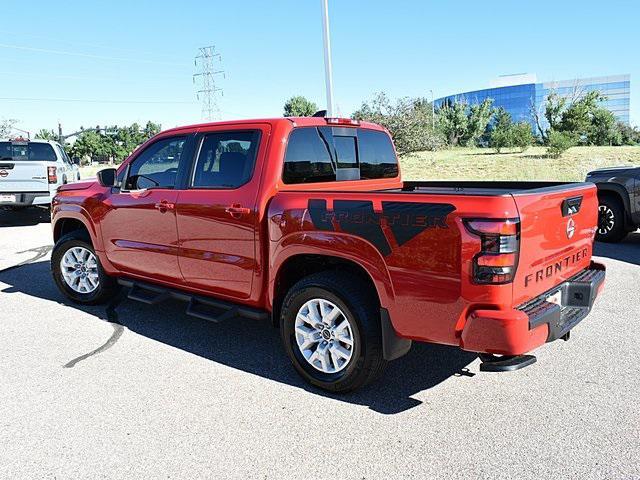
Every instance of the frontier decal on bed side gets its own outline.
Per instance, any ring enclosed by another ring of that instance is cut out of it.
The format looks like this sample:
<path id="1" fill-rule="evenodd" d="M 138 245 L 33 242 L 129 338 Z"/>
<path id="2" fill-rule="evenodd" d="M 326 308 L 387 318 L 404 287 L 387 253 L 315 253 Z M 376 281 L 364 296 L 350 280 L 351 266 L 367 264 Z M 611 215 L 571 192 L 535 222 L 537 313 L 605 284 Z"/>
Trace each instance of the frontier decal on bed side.
<path id="1" fill-rule="evenodd" d="M 320 230 L 327 231 L 335 231 L 334 223 L 338 225 L 341 231 L 359 236 L 369 241 L 385 256 L 389 255 L 392 250 L 382 228 L 382 219 L 389 226 L 398 245 L 401 246 L 425 230 L 432 228 L 440 228 L 447 229 L 446 219 L 449 214 L 455 210 L 454 205 L 442 203 L 429 203 L 382 201 L 382 213 L 374 212 L 373 201 L 361 200 L 334 200 L 332 212 L 328 210 L 326 199 L 309 199 L 308 208 L 313 225 Z"/>

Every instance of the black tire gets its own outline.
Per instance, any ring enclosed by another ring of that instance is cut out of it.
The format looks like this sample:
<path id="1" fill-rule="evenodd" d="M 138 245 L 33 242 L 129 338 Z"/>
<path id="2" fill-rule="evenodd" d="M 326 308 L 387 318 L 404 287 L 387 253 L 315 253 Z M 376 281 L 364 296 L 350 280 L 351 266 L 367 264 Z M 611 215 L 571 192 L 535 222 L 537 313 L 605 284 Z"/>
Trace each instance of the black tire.
<path id="1" fill-rule="evenodd" d="M 60 238 L 56 243 L 53 249 L 51 259 L 51 269 L 54 280 L 59 290 L 68 298 L 74 302 L 87 305 L 92 305 L 104 303 L 110 300 L 117 294 L 120 287 L 114 278 L 106 275 L 94 250 L 90 240 L 85 232 L 77 231 L 79 232 L 72 232 Z M 97 265 L 99 282 L 98 287 L 90 293 L 81 293 L 74 290 L 67 284 L 62 275 L 61 270 L 61 261 L 65 252 L 74 247 L 82 247 L 88 250 L 95 256 Z"/>
<path id="2" fill-rule="evenodd" d="M 297 372 L 308 382 L 322 389 L 334 392 L 347 392 L 363 387 L 381 375 L 387 362 L 383 359 L 381 324 L 377 299 L 366 289 L 363 282 L 354 282 L 353 278 L 347 279 L 332 270 L 313 274 L 304 278 L 292 286 L 283 301 L 280 320 L 280 331 L 284 347 Z M 327 300 L 340 308 L 351 325 L 354 343 L 352 356 L 344 369 L 335 373 L 326 373 L 316 369 L 305 359 L 297 345 L 294 332 L 297 313 L 306 302 L 317 298 Z"/>
<path id="3" fill-rule="evenodd" d="M 624 214 L 624 208 L 620 201 L 611 197 L 601 197 L 599 201 L 598 229 L 596 235 L 596 240 L 603 242 L 618 242 L 624 239 L 628 233 L 625 227 Z"/>

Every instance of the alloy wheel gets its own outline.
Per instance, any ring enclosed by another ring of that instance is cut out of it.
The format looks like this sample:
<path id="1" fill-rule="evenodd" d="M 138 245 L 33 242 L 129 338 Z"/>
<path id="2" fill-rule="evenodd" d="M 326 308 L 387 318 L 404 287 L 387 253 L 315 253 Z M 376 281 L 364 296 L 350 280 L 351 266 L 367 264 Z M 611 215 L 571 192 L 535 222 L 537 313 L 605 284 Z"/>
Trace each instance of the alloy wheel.
<path id="1" fill-rule="evenodd" d="M 598 221 L 598 234 L 605 235 L 613 230 L 615 223 L 615 217 L 614 213 L 611 208 L 606 205 L 599 205 L 598 210 L 599 214 Z"/>
<path id="2" fill-rule="evenodd" d="M 295 337 L 298 348 L 308 363 L 316 369 L 324 373 L 336 373 L 342 370 L 347 366 L 353 355 L 354 341 L 354 335 L 348 318 L 338 306 L 328 300 L 318 298 L 310 300 L 303 304 L 296 315 L 295 326 Z"/>
<path id="3" fill-rule="evenodd" d="M 97 289 L 99 285 L 99 276 L 97 260 L 94 254 L 88 249 L 81 247 L 73 247 L 65 252 L 60 262 L 60 270 L 66 284 L 73 290 L 78 293 L 84 294 L 91 293 Z"/>

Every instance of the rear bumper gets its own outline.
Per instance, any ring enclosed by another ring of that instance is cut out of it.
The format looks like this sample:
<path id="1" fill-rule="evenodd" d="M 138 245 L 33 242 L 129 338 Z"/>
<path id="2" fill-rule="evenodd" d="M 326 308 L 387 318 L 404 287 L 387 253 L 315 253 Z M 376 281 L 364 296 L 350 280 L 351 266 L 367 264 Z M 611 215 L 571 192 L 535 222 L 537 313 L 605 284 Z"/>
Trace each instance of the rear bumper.
<path id="1" fill-rule="evenodd" d="M 598 263 L 592 262 L 591 266 L 576 275 L 551 291 L 518 308 L 528 316 L 530 330 L 542 325 L 548 325 L 548 332 L 547 343 L 562 337 L 589 314 L 596 298 L 604 284 L 605 276 L 605 266 Z M 558 292 L 562 293 L 562 304 L 546 302 L 546 298 Z"/>
<path id="2" fill-rule="evenodd" d="M 551 290 L 514 309 L 504 310 L 476 310 L 469 315 L 461 336 L 461 348 L 471 351 L 508 355 L 522 355 L 546 343 L 564 336 L 589 314 L 597 296 L 604 286 L 605 274 L 605 266 L 593 261 L 589 267 Z M 560 291 L 562 292 L 561 304 L 550 303 L 546 299 Z"/>
<path id="3" fill-rule="evenodd" d="M 0 195 L 11 195 L 15 196 L 15 201 L 0 201 L 0 207 L 5 206 L 20 206 L 43 205 L 47 205 L 51 203 L 54 196 L 55 196 L 55 192 L 43 191 L 45 192 L 1 192 Z"/>

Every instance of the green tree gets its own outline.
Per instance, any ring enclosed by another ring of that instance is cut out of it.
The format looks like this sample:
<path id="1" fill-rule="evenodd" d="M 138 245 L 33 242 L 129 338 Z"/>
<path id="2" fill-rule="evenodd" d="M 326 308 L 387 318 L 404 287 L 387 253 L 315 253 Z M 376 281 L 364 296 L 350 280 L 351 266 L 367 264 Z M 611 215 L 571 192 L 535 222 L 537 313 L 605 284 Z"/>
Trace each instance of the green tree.
<path id="1" fill-rule="evenodd" d="M 312 116 L 318 109 L 317 105 L 303 96 L 294 96 L 285 102 L 284 107 L 284 117 L 297 117 Z"/>
<path id="2" fill-rule="evenodd" d="M 517 122 L 510 127 L 510 132 L 512 147 L 518 148 L 522 152 L 532 145 L 534 141 L 531 125 L 527 122 Z"/>
<path id="3" fill-rule="evenodd" d="M 145 141 L 154 136 L 161 132 L 161 126 L 159 123 L 155 123 L 150 121 L 148 121 L 145 126 L 142 132 L 142 141 Z"/>
<path id="4" fill-rule="evenodd" d="M 464 100 L 460 101 L 449 101 L 444 103 L 440 108 L 438 112 L 438 127 L 446 138 L 449 145 L 454 146 L 460 145 L 467 146 L 475 146 L 488 128 L 493 112 L 493 99 L 486 99 L 481 103 L 469 106 Z"/>
<path id="5" fill-rule="evenodd" d="M 69 155 L 73 157 L 95 159 L 105 155 L 101 135 L 94 130 L 86 130 L 78 136 L 69 151 Z"/>
<path id="6" fill-rule="evenodd" d="M 591 126 L 588 136 L 589 142 L 598 145 L 623 145 L 623 135 L 617 123 L 616 117 L 613 113 L 606 109 L 599 107 L 592 113 Z"/>
<path id="7" fill-rule="evenodd" d="M 489 136 L 489 145 L 493 148 L 495 148 L 497 153 L 500 153 L 502 149 L 511 147 L 513 143 L 512 138 L 512 119 L 510 114 L 502 107 L 496 109 L 494 114 L 493 123 Z"/>
<path id="8" fill-rule="evenodd" d="M 628 124 L 621 122 L 617 122 L 617 129 L 619 130 L 621 137 L 621 145 L 640 145 L 640 129 L 637 127 L 632 127 Z"/>
<path id="9" fill-rule="evenodd" d="M 567 98 L 560 96 L 554 92 L 553 92 L 548 95 L 545 105 L 545 118 L 547 121 L 550 130 L 559 130 L 559 126 L 562 121 L 562 117 L 567 104 Z"/>
<path id="10" fill-rule="evenodd" d="M 36 134 L 35 137 L 36 139 L 51 140 L 57 140 L 57 136 L 53 130 L 44 129 L 40 129 Z"/>
<path id="11" fill-rule="evenodd" d="M 460 144 L 467 131 L 468 126 L 467 105 L 465 102 L 445 102 L 438 111 L 438 128 L 446 138 L 449 146 L 456 146 Z"/>
<path id="12" fill-rule="evenodd" d="M 533 135 L 531 129 L 531 125 L 527 122 L 519 122 L 514 124 L 509 113 L 501 107 L 495 110 L 492 128 L 490 134 L 490 138 L 489 143 L 491 147 L 495 148 L 498 153 L 504 148 L 519 148 L 522 152 L 533 143 Z"/>
<path id="13" fill-rule="evenodd" d="M 554 130 L 548 130 L 548 139 L 547 154 L 554 158 L 558 158 L 567 150 L 576 144 L 576 139 L 572 134 L 565 132 Z"/>
<path id="14" fill-rule="evenodd" d="M 120 127 L 115 125 L 108 127 L 103 130 L 91 129 L 84 130 L 78 137 L 74 144 L 69 149 L 70 155 L 74 157 L 93 159 L 108 159 L 117 163 L 121 162 L 129 155 L 140 145 L 160 131 L 160 125 L 152 122 L 148 122 L 143 128 L 137 122 L 129 126 Z"/>
<path id="15" fill-rule="evenodd" d="M 418 151 L 441 149 L 445 142 L 441 134 L 434 130 L 432 114 L 431 103 L 422 98 L 402 98 L 392 102 L 384 92 L 380 92 L 371 100 L 362 104 L 360 108 L 352 114 L 352 118 L 371 122 L 379 124 L 386 128 L 391 134 L 398 154 L 402 155 Z"/>
<path id="16" fill-rule="evenodd" d="M 570 104 L 562 113 L 559 125 L 551 126 L 559 131 L 570 133 L 584 143 L 593 143 L 591 139 L 589 138 L 593 130 L 593 117 L 596 112 L 602 108 L 597 104 L 605 98 L 599 91 L 590 91 Z"/>
<path id="17" fill-rule="evenodd" d="M 461 139 L 461 143 L 466 146 L 475 146 L 478 140 L 485 131 L 491 119 L 494 109 L 492 108 L 493 100 L 491 99 L 486 99 L 481 103 L 471 105 L 468 112 L 468 118 L 467 127 Z"/>
<path id="18" fill-rule="evenodd" d="M 550 143 L 550 131 L 567 133 L 576 143 L 596 145 L 617 145 L 623 143 L 623 136 L 613 114 L 600 105 L 607 98 L 598 91 L 593 90 L 583 94 L 575 92 L 572 98 L 562 97 L 553 92 L 549 95 L 545 103 L 545 117 L 547 124 L 547 128 L 543 127 L 539 117 L 536 112 L 532 110 L 539 134 L 546 145 Z M 558 139 L 556 135 L 556 144 Z"/>
<path id="19" fill-rule="evenodd" d="M 558 131 L 562 119 L 562 115 L 566 108 L 568 98 L 560 96 L 552 91 L 546 98 L 541 114 L 532 100 L 531 107 L 531 114 L 536 125 L 537 131 L 544 144 L 548 144 L 549 140 L 549 134 L 550 130 L 554 130 Z"/>

